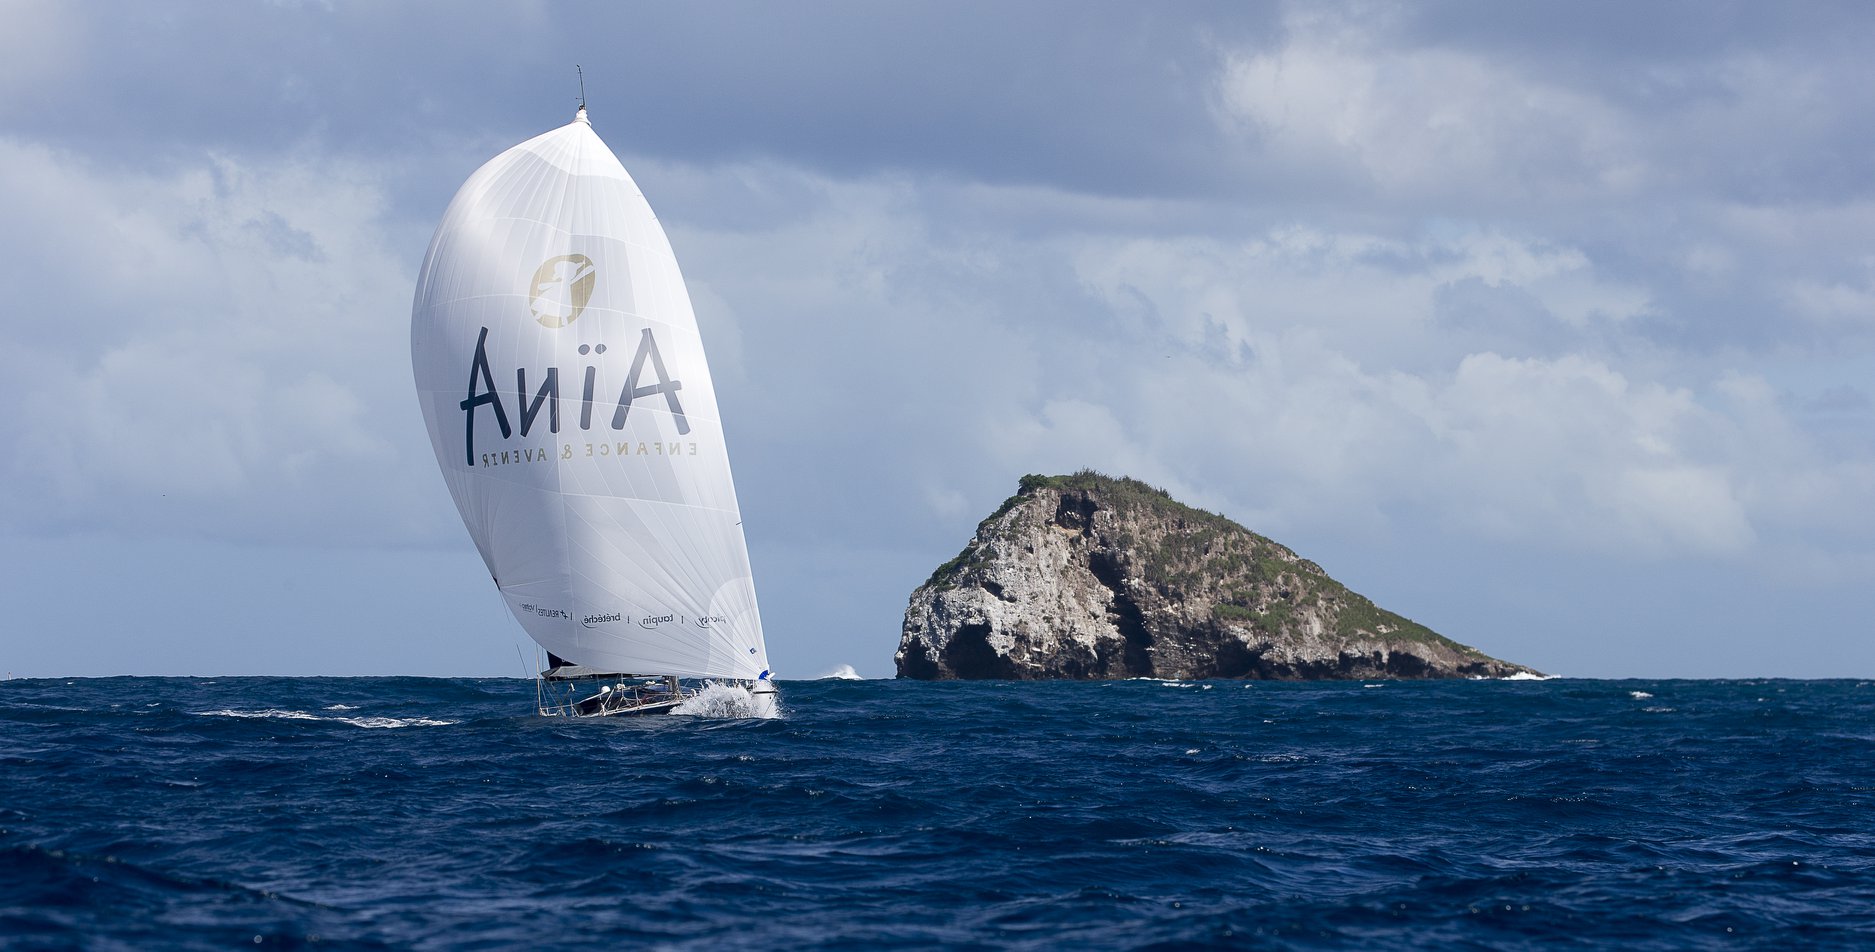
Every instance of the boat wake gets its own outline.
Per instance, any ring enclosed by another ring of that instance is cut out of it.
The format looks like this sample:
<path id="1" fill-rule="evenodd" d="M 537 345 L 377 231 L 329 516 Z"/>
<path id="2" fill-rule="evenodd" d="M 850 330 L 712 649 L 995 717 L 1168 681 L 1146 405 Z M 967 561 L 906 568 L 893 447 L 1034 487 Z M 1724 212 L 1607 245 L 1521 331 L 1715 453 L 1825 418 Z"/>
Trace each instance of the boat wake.
<path id="1" fill-rule="evenodd" d="M 318 715 L 303 711 L 274 709 L 254 710 L 221 710 L 190 712 L 200 716 L 213 716 L 243 718 L 320 721 L 342 723 L 362 728 L 379 729 L 430 726 L 447 726 L 459 723 L 455 721 L 417 717 L 402 718 L 390 717 L 342 717 Z"/>
<path id="2" fill-rule="evenodd" d="M 713 718 L 738 718 L 779 717 L 779 713 L 771 704 L 766 712 L 758 713 L 754 698 L 747 689 L 736 685 L 710 684 L 672 710 L 671 714 Z"/>

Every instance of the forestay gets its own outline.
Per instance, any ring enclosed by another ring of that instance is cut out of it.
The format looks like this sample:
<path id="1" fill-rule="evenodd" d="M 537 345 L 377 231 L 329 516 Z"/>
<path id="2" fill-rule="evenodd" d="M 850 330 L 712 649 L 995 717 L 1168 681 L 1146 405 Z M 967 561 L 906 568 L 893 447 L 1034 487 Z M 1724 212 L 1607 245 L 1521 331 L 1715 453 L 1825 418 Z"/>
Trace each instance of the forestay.
<path id="1" fill-rule="evenodd" d="M 743 531 L 715 396 L 690 301 L 666 235 L 631 177 L 592 129 L 582 108 L 574 122 L 510 148 L 473 173 L 450 203 L 421 268 L 412 315 L 413 367 L 425 422 L 450 493 L 507 604 L 531 637 L 553 654 L 595 670 L 757 680 L 768 665 Z"/>

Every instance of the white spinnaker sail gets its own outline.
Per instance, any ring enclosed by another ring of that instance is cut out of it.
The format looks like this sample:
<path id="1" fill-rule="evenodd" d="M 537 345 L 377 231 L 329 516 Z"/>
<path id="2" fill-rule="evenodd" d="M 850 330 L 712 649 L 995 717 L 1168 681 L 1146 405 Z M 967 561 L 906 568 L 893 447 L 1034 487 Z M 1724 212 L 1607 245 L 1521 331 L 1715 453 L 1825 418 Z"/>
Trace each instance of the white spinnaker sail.
<path id="1" fill-rule="evenodd" d="M 550 652 L 589 668 L 627 673 L 758 679 L 769 668 L 743 531 L 711 380 L 690 301 L 668 239 L 633 180 L 586 120 L 583 108 L 574 122 L 514 146 L 478 169 L 456 193 L 433 239 L 418 280 L 412 317 L 412 360 L 422 411 L 443 475 L 472 537 L 510 608 L 530 636 Z"/>

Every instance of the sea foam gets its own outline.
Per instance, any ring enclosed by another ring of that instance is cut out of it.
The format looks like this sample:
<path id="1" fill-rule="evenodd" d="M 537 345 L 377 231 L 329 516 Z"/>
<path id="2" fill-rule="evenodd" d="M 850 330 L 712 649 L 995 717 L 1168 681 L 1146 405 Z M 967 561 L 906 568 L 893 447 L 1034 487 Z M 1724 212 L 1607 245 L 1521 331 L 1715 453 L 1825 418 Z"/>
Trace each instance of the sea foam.
<path id="1" fill-rule="evenodd" d="M 754 699 L 747 689 L 737 685 L 711 683 L 672 710 L 673 714 L 712 718 L 737 718 L 778 717 L 780 713 L 772 708 L 765 714 L 756 714 Z"/>
<path id="2" fill-rule="evenodd" d="M 303 711 L 275 709 L 247 710 L 222 709 L 209 711 L 191 712 L 199 716 L 214 716 L 259 719 L 272 719 L 335 722 L 363 728 L 378 729 L 411 727 L 448 726 L 459 722 L 452 720 L 417 717 L 339 717 L 318 715 Z"/>

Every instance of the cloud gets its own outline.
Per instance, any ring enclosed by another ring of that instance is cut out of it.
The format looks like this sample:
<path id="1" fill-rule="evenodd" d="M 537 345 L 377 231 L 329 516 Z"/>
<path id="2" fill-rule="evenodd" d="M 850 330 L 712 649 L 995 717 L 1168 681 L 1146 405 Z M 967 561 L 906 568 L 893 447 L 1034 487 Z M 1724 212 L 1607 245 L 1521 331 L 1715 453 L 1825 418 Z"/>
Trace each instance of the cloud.
<path id="1" fill-rule="evenodd" d="M 1867 17 L 1773 16 L 1741 7 L 1610 10 L 1566 24 L 1544 9 L 1500 10 L 1447 4 L 1392 11 L 1348 6 L 1289 8 L 1284 43 L 1224 46 L 1214 99 L 1217 122 L 1238 144 L 1225 155 L 1246 180 L 1268 183 L 1248 195 L 1327 226 L 1411 238 L 1409 230 L 1444 220 L 1578 250 L 1607 284 L 1634 287 L 1632 343 L 1708 357 L 1737 350 L 1869 348 L 1866 323 L 1857 318 L 1872 272 L 1857 236 L 1866 234 L 1872 181 L 1854 160 L 1875 130 L 1875 107 L 1833 92 L 1873 77 L 1853 38 L 1869 38 Z"/>
<path id="2" fill-rule="evenodd" d="M 1579 358 L 1513 359 L 1486 354 L 1468 356 L 1450 376 L 1371 372 L 1302 338 L 1260 341 L 1258 364 L 1236 373 L 1187 357 L 1172 358 L 1163 368 L 1142 367 L 1127 381 L 1139 399 L 1127 401 L 1054 400 L 1035 419 L 1019 420 L 999 433 L 1002 456 L 1036 453 L 1141 476 L 1273 532 L 1340 530 L 1372 534 L 1436 523 L 1525 544 L 1631 557 L 1736 556 L 1745 553 L 1756 536 L 1740 483 L 1743 462 L 1708 444 L 1706 430 L 1732 424 L 1685 392 L 1655 385 L 1634 385 L 1603 365 Z"/>
<path id="3" fill-rule="evenodd" d="M 1734 483 L 1737 460 L 1725 458 L 1709 432 L 1729 424 L 1688 391 L 1655 384 L 1635 384 L 1602 364 L 1569 355 L 1552 361 L 1506 359 L 1492 353 L 1467 356 L 1447 387 L 1436 393 L 1426 421 L 1439 443 L 1429 455 L 1438 460 L 1443 511 L 1490 534 L 1540 542 L 1544 536 L 1556 536 L 1576 546 L 1611 554 L 1730 556 L 1743 554 L 1755 539 L 1754 529 Z"/>
<path id="4" fill-rule="evenodd" d="M 1650 147 L 1627 102 L 1476 50 L 1403 44 L 1397 32 L 1292 17 L 1285 44 L 1237 42 L 1214 62 L 1218 107 L 1255 148 L 1228 158 L 1324 169 L 1365 191 L 1231 214 L 1175 196 L 1147 197 L 898 170 L 855 175 L 772 158 L 684 161 L 626 153 L 674 234 L 723 389 L 740 470 L 763 474 L 744 491 L 797 530 L 865 540 L 908 511 L 955 519 L 973 498 L 1003 494 L 1013 473 L 1095 466 L 1139 475 L 1275 528 L 1441 520 L 1498 538 L 1641 553 L 1734 556 L 1806 516 L 1770 503 L 1760 486 L 1789 484 L 1824 453 L 1777 399 L 1744 406 L 1720 393 L 1734 366 L 1677 359 L 1667 329 L 1710 320 L 1686 307 L 1673 274 L 1730 275 L 1766 246 L 1797 259 L 1816 211 L 1700 206 L 1714 229 L 1668 243 L 1666 277 L 1586 232 L 1579 211 L 1554 218 L 1553 185 L 1616 216 L 1638 181 L 1607 170 L 1645 168 Z M 22 439 L 44 455 L 18 463 L 22 525 L 94 525 L 106 500 L 186 499 L 174 517 L 139 510 L 139 524 L 237 535 L 258 531 L 396 541 L 449 536 L 407 393 L 404 320 L 420 225 L 395 212 L 389 184 L 410 171 L 393 161 L 314 149 L 292 158 L 232 152 L 140 172 L 16 140 L 1 154 L 32 247 L 19 249 L 31 274 L 58 275 L 79 260 L 104 279 L 34 299 L 33 310 L 90 315 L 55 335 L 44 321 L 9 330 L 35 408 Z M 1843 266 L 1788 279 L 1784 297 L 1819 323 L 1852 327 L 1866 278 Z M 1364 195 L 1405 195 L 1491 216 L 1344 213 Z M 1858 484 L 1851 468 L 1807 490 L 1823 508 Z M 1753 437 L 1784 439 L 1788 466 L 1750 463 Z M 1825 232 L 1848 234 L 1856 218 L 1838 215 Z M 95 235 L 113 235 L 113 254 L 95 254 Z M 864 499 L 838 488 L 856 481 L 876 488 Z"/>
<path id="5" fill-rule="evenodd" d="M 5 12 L 7 29 L 0 33 L 0 102 L 19 102 L 50 83 L 70 82 L 75 76 L 72 60 L 80 47 L 74 9 L 55 0 L 9 0 Z M 73 101 L 67 107 L 79 107 L 80 103 Z"/>
<path id="6" fill-rule="evenodd" d="M 1269 160 L 1291 170 L 1326 169 L 1328 177 L 1385 200 L 1454 203 L 1473 211 L 1516 202 L 1559 202 L 1586 194 L 1601 196 L 1631 192 L 1647 183 L 1628 117 L 1589 92 L 1549 82 L 1470 50 L 1430 46 L 1390 46 L 1385 36 L 1350 27 L 1348 21 L 1332 16 L 1292 18 L 1289 43 L 1278 49 L 1234 53 L 1227 58 L 1219 80 L 1219 104 L 1224 121 L 1252 139 Z"/>
<path id="7" fill-rule="evenodd" d="M 692 281 L 726 311 L 705 321 L 733 322 L 743 356 L 740 379 L 717 375 L 726 406 L 751 407 L 752 456 L 782 470 L 778 485 L 744 491 L 750 499 L 808 499 L 846 478 L 871 486 L 865 497 L 823 501 L 782 518 L 800 532 L 867 540 L 913 511 L 963 520 L 959 494 L 988 502 L 1007 494 L 1014 473 L 1093 467 L 1138 476 L 1272 532 L 1414 533 L 1431 524 L 1522 545 L 1632 559 L 1747 559 L 1760 545 L 1793 543 L 1822 512 L 1867 514 L 1858 475 L 1867 455 L 1839 461 L 1763 378 L 1728 368 L 1690 374 L 1633 345 L 1632 325 L 1654 313 L 1649 287 L 1611 278 L 1584 249 L 1487 226 L 1442 223 L 1408 239 L 1283 223 L 1222 238 L 1206 232 L 1147 238 L 1121 226 L 1128 200 L 1037 195 L 1033 189 L 888 177 L 849 182 L 770 163 L 711 169 L 651 164 L 640 180 L 665 185 L 693 217 L 672 227 Z M 751 202 L 746 221 L 708 195 L 791 196 Z"/>
<path id="8" fill-rule="evenodd" d="M 227 156 L 168 173 L 122 172 L 44 147 L 0 141 L 0 190 L 16 213 L 6 254 L 20 276 L 17 318 L 5 326 L 5 374 L 25 393 L 15 420 L 6 519 L 18 529 L 121 528 L 235 539 L 278 538 L 403 543 L 441 530 L 421 431 L 409 389 L 407 303 L 414 252 L 387 247 L 377 213 L 384 200 L 369 171 L 337 160 L 257 167 Z"/>

